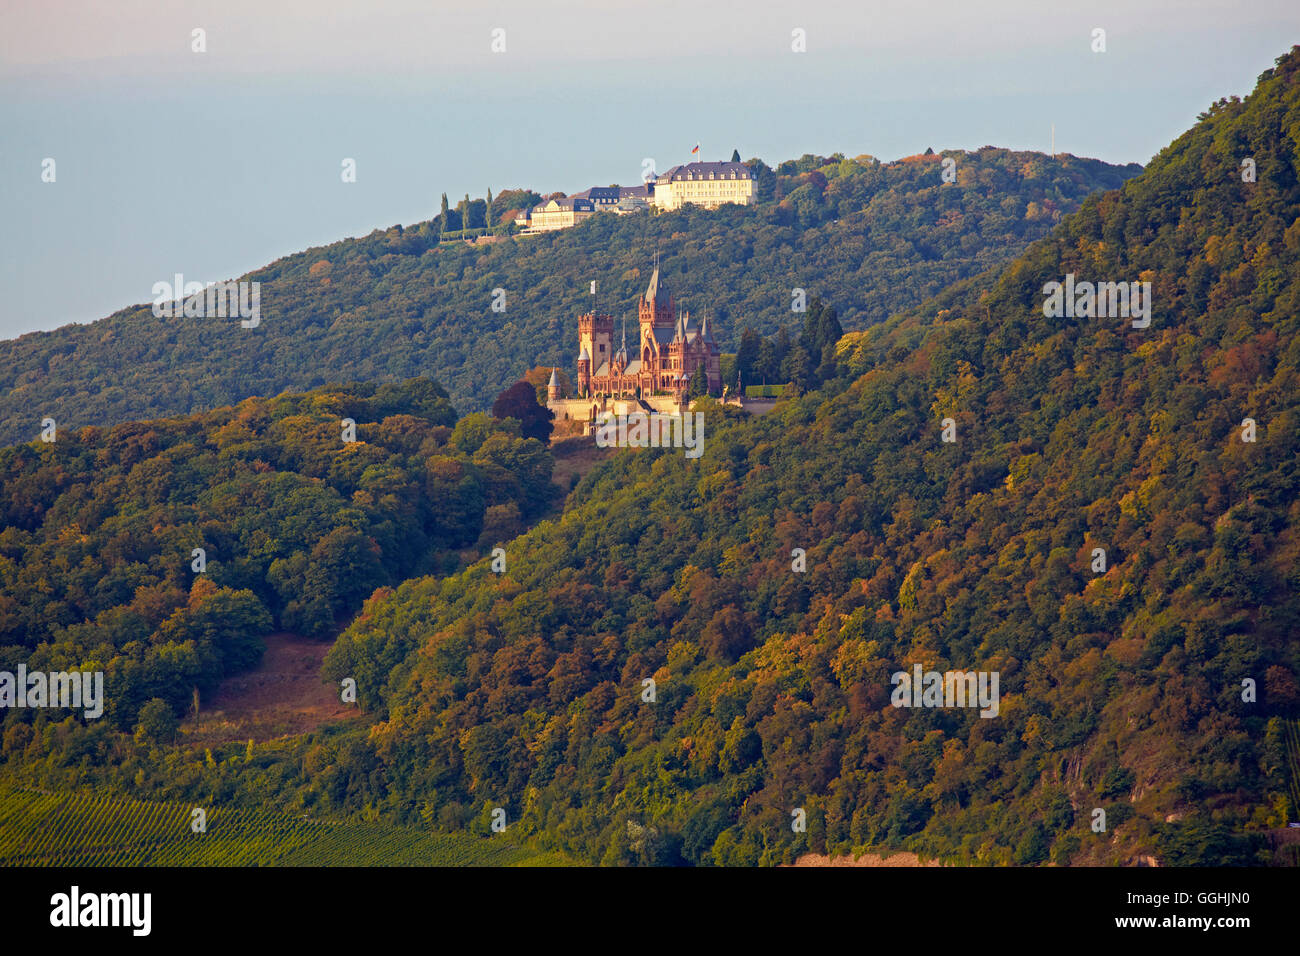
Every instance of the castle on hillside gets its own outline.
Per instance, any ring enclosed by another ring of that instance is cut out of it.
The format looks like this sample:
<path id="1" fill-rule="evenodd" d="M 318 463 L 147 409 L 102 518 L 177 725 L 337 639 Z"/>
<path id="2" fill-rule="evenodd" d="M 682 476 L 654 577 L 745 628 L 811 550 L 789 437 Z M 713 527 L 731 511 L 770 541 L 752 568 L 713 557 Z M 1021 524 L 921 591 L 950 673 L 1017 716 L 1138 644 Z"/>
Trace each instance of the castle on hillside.
<path id="1" fill-rule="evenodd" d="M 520 212 L 514 221 L 523 236 L 572 227 L 599 212 L 606 211 L 623 214 L 654 208 L 669 212 L 692 204 L 714 209 L 728 202 L 747 206 L 755 201 L 755 177 L 749 167 L 741 162 L 709 162 L 701 161 L 678 165 L 638 186 L 622 186 L 592 187 L 573 196 L 551 199 Z"/>
<path id="2" fill-rule="evenodd" d="M 576 397 L 561 398 L 558 377 L 553 373 L 548 389 L 548 406 L 558 419 L 592 420 L 598 411 L 651 410 L 675 415 L 688 405 L 692 379 L 702 376 L 708 393 L 718 395 L 722 390 L 719 350 L 706 315 L 696 328 L 688 311 L 681 309 L 662 280 L 657 260 L 648 286 L 638 303 L 638 340 L 636 352 L 629 352 L 625 327 L 618 350 L 613 350 L 614 322 L 612 316 L 594 311 L 578 317 L 579 347 L 575 379 Z"/>

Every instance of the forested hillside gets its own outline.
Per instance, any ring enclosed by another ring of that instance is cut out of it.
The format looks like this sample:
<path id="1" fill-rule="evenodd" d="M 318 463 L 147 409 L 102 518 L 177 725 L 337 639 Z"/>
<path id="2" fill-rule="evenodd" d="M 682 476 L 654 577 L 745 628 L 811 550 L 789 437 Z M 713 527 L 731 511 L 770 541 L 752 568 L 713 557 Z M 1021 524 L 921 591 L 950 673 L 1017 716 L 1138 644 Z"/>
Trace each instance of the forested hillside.
<path id="1" fill-rule="evenodd" d="M 309 389 L 334 381 L 392 381 L 425 374 L 444 384 L 461 412 L 486 410 L 499 390 L 538 364 L 573 367 L 577 315 L 590 307 L 589 281 L 599 281 L 599 304 L 620 316 L 633 311 L 657 249 L 672 290 L 698 317 L 707 311 L 724 350 L 734 349 L 746 324 L 765 334 L 803 319 L 790 311 L 796 287 L 836 304 L 844 327 L 857 330 L 922 301 L 951 283 L 1010 260 L 1093 192 L 1113 188 L 1141 169 L 1070 157 L 986 148 L 972 154 L 958 151 L 881 164 L 871 158 L 807 157 L 771 169 L 754 159 L 760 202 L 716 211 L 693 208 L 662 215 L 597 216 L 570 231 L 477 244 L 440 240 L 429 222 L 381 231 L 286 257 L 244 277 L 261 283 L 261 324 L 245 330 L 235 318 L 156 318 L 146 303 L 85 326 L 72 325 L 0 343 L 0 443 L 28 441 L 46 416 L 75 428 L 159 417 L 226 405 L 254 395 Z M 952 158 L 955 183 L 943 182 L 943 159 Z M 189 280 L 219 280 L 222 276 L 198 276 L 176 263 Z M 497 197 L 504 216 L 513 192 Z"/>
<path id="2" fill-rule="evenodd" d="M 397 384 L 332 386 L 172 419 L 56 432 L 53 439 L 0 450 L 0 670 L 105 670 L 106 723 L 131 730 L 146 702 L 157 696 L 182 715 L 195 692 L 205 701 L 222 677 L 258 663 L 265 635 L 278 628 L 324 637 L 378 587 L 421 573 L 452 570 L 483 534 L 490 549 L 551 503 L 551 453 L 540 441 L 520 438 L 518 423 L 473 414 L 457 422 L 444 390 L 426 379 Z M 6 711 L 6 727 L 38 719 L 35 711 Z M 355 423 L 355 441 L 344 441 L 344 418 Z"/>
<path id="3" fill-rule="evenodd" d="M 1288 793 L 1284 727 L 1300 710 L 1300 91 L 1300 48 L 1280 59 L 1246 101 L 1221 101 L 1123 188 L 1092 199 L 990 283 L 958 285 L 938 301 L 841 343 L 842 377 L 758 420 L 710 409 L 702 459 L 672 451 L 625 451 L 583 480 L 561 521 L 543 523 L 508 546 L 509 573 L 495 576 L 482 563 L 450 578 L 413 581 L 372 598 L 326 659 L 330 677 L 356 676 L 364 701 L 381 719 L 348 777 L 356 799 L 456 825 L 501 805 L 520 830 L 597 862 L 754 864 L 872 845 L 908 848 L 967 862 L 1249 863 L 1270 859 L 1262 831 L 1300 816 Z M 970 710 L 893 708 L 889 674 L 913 667 L 999 671 L 1002 700 L 995 720 Z M 1089 281 L 1152 282 L 1151 325 L 1136 330 L 1128 317 L 1046 317 L 1046 286 L 1072 274 Z M 807 833 L 792 831 L 794 809 L 806 810 Z M 806 572 L 793 570 L 792 551 L 806 549 Z M 1254 160 L 1256 181 L 1243 181 L 1243 159 Z"/>

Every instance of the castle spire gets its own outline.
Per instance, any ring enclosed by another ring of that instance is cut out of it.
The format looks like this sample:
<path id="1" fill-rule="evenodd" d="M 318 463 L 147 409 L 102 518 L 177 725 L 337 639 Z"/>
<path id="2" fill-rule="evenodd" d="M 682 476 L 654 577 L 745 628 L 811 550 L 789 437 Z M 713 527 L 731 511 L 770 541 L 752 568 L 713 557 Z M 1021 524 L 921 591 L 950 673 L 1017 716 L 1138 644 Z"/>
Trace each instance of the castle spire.
<path id="1" fill-rule="evenodd" d="M 626 316 L 624 314 L 622 324 L 622 338 L 620 347 L 615 357 L 617 362 L 621 363 L 625 368 L 628 363 L 628 357 L 626 343 Z"/>
<path id="2" fill-rule="evenodd" d="M 656 251 L 652 275 L 645 296 L 646 301 L 652 305 L 654 304 L 658 293 L 659 283 L 659 269 L 658 252 Z"/>

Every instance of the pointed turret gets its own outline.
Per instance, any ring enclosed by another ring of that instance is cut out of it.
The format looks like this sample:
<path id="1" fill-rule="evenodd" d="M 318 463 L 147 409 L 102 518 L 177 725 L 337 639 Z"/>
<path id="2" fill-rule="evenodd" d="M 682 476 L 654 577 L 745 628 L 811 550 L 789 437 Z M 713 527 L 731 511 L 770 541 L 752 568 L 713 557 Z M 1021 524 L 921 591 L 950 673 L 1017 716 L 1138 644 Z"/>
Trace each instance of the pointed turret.
<path id="1" fill-rule="evenodd" d="M 656 262 L 645 295 L 646 302 L 653 306 L 659 293 L 659 268 L 656 256 Z"/>
<path id="2" fill-rule="evenodd" d="M 628 356 L 626 342 L 626 323 L 624 320 L 622 331 L 621 345 L 615 356 L 617 362 L 621 367 L 626 367 L 628 363 Z"/>
<path id="3" fill-rule="evenodd" d="M 700 336 L 702 341 L 711 343 L 714 341 L 711 330 L 707 311 L 702 320 Z"/>
<path id="4" fill-rule="evenodd" d="M 577 393 L 581 396 L 589 395 L 591 388 L 591 367 L 590 354 L 584 344 L 577 362 Z"/>
<path id="5" fill-rule="evenodd" d="M 560 397 L 560 385 L 556 368 L 553 367 L 552 373 L 550 377 L 547 389 L 548 401 L 558 400 Z"/>
<path id="6" fill-rule="evenodd" d="M 672 328 L 674 304 L 670 289 L 661 281 L 658 255 L 656 254 L 652 276 L 645 292 L 638 304 L 638 320 L 643 327 L 648 326 L 665 329 Z"/>

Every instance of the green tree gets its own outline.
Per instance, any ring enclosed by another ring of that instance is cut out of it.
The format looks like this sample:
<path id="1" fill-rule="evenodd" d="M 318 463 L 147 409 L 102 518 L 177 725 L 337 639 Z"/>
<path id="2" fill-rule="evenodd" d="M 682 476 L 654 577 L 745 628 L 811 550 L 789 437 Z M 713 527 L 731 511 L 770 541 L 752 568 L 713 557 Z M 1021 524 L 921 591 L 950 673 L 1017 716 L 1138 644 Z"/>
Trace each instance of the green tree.
<path id="1" fill-rule="evenodd" d="M 161 698 L 153 697 L 140 708 L 135 730 L 135 740 L 140 743 L 160 745 L 171 744 L 175 739 L 179 724 L 170 704 Z"/>
<path id="2" fill-rule="evenodd" d="M 691 374 L 688 390 L 688 398 L 695 398 L 708 395 L 708 380 L 706 366 L 701 362 Z"/>
<path id="3" fill-rule="evenodd" d="M 760 356 L 764 340 L 760 335 L 747 325 L 742 332 L 738 349 L 735 360 L 736 378 L 737 387 L 742 387 L 746 385 L 757 384 L 758 378 L 761 373 L 759 368 Z"/>

